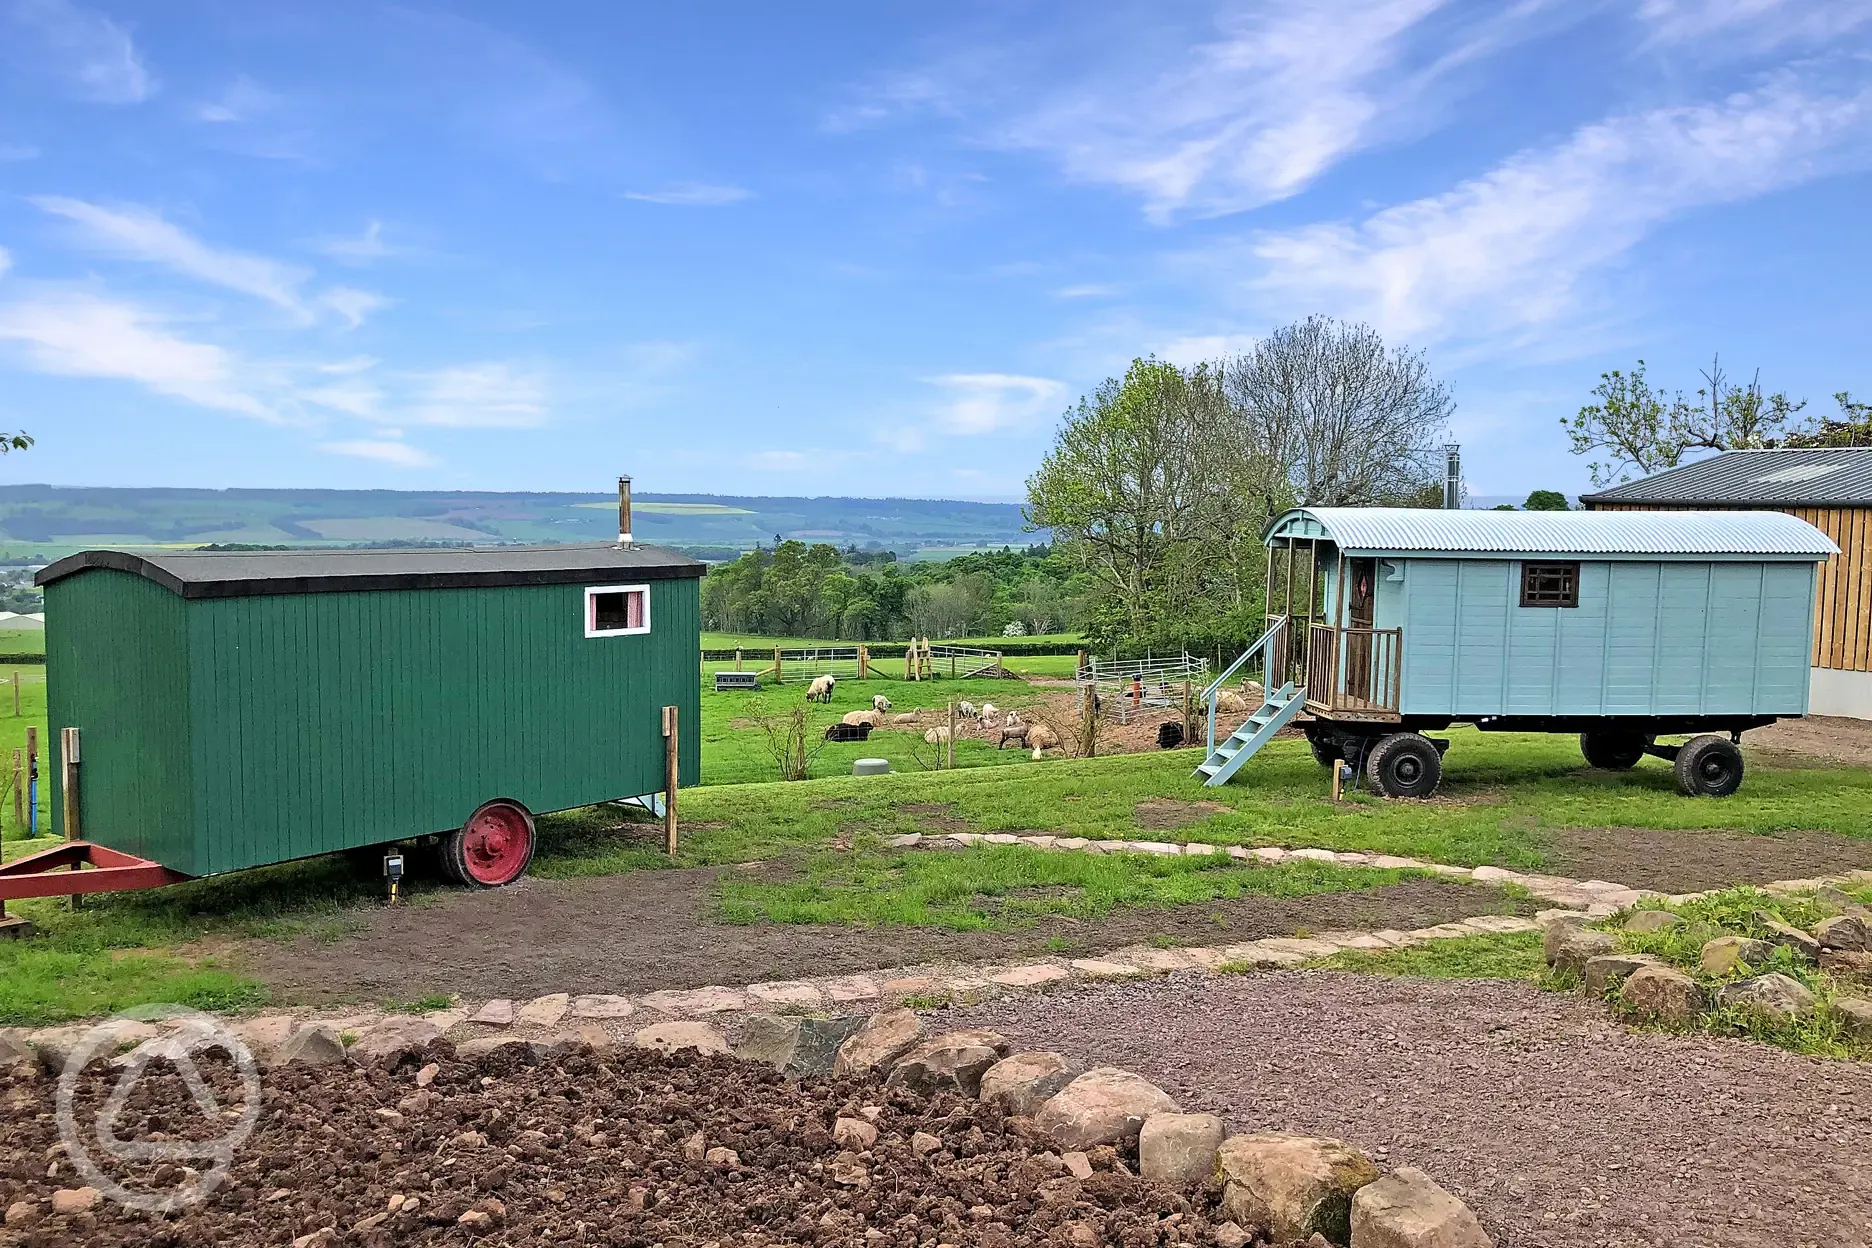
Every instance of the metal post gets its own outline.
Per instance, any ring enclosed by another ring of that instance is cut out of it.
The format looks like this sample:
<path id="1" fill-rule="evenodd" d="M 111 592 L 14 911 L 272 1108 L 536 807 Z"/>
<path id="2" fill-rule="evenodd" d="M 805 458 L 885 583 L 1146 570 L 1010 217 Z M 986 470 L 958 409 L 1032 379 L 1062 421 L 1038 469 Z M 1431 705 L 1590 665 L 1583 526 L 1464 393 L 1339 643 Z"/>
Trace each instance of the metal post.
<path id="1" fill-rule="evenodd" d="M 679 753 L 678 706 L 670 705 L 662 708 L 662 729 L 665 746 L 665 796 L 664 827 L 667 853 L 673 858 L 678 852 L 677 798 L 679 783 Z"/>
<path id="2" fill-rule="evenodd" d="M 631 545 L 633 541 L 631 507 L 631 478 L 627 475 L 621 475 L 618 479 L 618 527 L 619 531 L 618 546 L 625 547 Z"/>
<path id="3" fill-rule="evenodd" d="M 28 835 L 35 838 L 38 834 L 38 731 L 36 726 L 27 726 L 27 757 L 28 818 L 27 816 Z"/>
<path id="4" fill-rule="evenodd" d="M 79 728 L 66 726 L 60 730 L 60 744 L 62 819 L 65 839 L 69 842 L 82 840 L 82 828 L 80 814 L 80 788 L 79 779 L 80 749 Z M 71 909 L 76 910 L 82 906 L 81 894 L 72 894 L 70 900 Z M 75 861 L 71 868 L 74 873 L 82 869 L 81 864 Z"/>
<path id="5" fill-rule="evenodd" d="M 16 747 L 13 751 L 13 765 L 12 778 L 14 805 L 14 823 L 16 828 L 23 830 L 26 826 L 24 780 L 23 751 Z"/>

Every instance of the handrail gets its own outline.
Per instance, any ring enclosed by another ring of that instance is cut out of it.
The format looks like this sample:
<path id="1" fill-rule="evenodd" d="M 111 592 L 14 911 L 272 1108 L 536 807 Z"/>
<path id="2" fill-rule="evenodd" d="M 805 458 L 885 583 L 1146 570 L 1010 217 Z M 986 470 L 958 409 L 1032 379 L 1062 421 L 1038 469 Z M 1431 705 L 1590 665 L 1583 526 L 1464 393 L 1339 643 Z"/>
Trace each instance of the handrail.
<path id="1" fill-rule="evenodd" d="M 1268 652 L 1274 639 L 1282 634 L 1289 624 L 1289 617 L 1284 615 L 1276 618 L 1260 638 L 1247 649 L 1203 690 L 1202 698 L 1206 706 L 1208 755 L 1213 757 L 1216 747 L 1216 708 L 1217 694 L 1224 682 L 1255 654 Z M 1271 675 L 1264 669 L 1264 696 L 1272 681 Z"/>

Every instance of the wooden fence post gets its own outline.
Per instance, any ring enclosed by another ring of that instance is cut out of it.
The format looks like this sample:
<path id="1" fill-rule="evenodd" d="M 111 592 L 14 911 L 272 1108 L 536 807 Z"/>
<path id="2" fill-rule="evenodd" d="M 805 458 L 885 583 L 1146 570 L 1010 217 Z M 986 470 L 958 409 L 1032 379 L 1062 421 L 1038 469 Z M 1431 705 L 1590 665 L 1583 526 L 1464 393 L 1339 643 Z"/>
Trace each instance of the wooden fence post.
<path id="1" fill-rule="evenodd" d="M 19 670 L 15 669 L 12 675 L 13 710 L 14 718 L 21 717 L 21 683 Z"/>
<path id="2" fill-rule="evenodd" d="M 735 651 L 735 671 L 738 673 L 743 670 L 743 656 L 741 648 L 737 647 Z"/>
<path id="3" fill-rule="evenodd" d="M 857 648 L 858 656 L 858 680 L 869 680 L 868 648 L 861 642 Z"/>
<path id="4" fill-rule="evenodd" d="M 782 659 L 781 648 L 776 646 L 774 650 L 774 680 L 775 684 L 782 683 Z"/>
<path id="5" fill-rule="evenodd" d="M 670 705 L 662 708 L 662 729 L 665 745 L 665 796 L 664 829 L 667 853 L 672 857 L 678 854 L 677 796 L 679 785 L 679 741 L 678 706 Z"/>
<path id="6" fill-rule="evenodd" d="M 956 711 L 955 704 L 952 699 L 948 704 L 948 735 L 946 745 L 946 766 L 949 770 L 954 768 L 956 725 Z"/>

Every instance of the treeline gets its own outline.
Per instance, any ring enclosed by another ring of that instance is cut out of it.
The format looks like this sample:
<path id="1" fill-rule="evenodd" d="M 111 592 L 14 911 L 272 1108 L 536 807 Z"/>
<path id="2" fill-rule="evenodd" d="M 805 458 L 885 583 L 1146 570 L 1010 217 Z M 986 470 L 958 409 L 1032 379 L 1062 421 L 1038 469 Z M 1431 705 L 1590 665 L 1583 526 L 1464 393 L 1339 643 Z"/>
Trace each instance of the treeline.
<path id="1" fill-rule="evenodd" d="M 970 554 L 939 562 L 903 562 L 890 552 L 843 551 L 829 545 L 787 540 L 711 568 L 702 586 L 702 612 L 707 629 L 779 636 L 826 637 L 858 641 L 1002 635 L 1017 624 L 1017 634 L 1069 632 L 1081 628 L 1088 579 L 1045 545 Z"/>

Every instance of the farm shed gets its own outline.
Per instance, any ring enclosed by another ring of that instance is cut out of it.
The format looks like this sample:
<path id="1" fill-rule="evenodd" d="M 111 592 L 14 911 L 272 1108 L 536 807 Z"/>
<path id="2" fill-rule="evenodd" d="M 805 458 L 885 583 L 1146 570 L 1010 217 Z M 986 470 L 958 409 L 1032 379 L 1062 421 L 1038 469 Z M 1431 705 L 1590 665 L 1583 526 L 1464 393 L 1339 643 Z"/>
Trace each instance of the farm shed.
<path id="1" fill-rule="evenodd" d="M 1563 513 L 1301 507 L 1270 524 L 1269 630 L 1260 644 L 1267 656 L 1267 704 L 1203 765 L 1211 784 L 1223 780 L 1280 725 L 1309 712 L 1308 733 L 1321 760 L 1376 757 L 1390 737 L 1413 736 L 1431 789 L 1441 752 L 1419 734 L 1465 721 L 1486 729 L 1581 732 L 1589 759 L 1634 762 L 1647 751 L 1675 758 L 1675 747 L 1654 746 L 1658 735 L 1740 731 L 1806 712 L 1816 570 L 1837 548 L 1824 534 L 1793 516 L 1762 512 Z"/>
<path id="2" fill-rule="evenodd" d="M 1811 713 L 1872 719 L 1872 448 L 1807 448 L 1729 451 L 1582 498 L 1582 505 L 1596 511 L 1755 510 L 1786 512 L 1813 525 L 1838 544 L 1839 552 L 1819 570 L 1811 663 Z"/>
<path id="3" fill-rule="evenodd" d="M 527 865 L 533 814 L 656 792 L 665 787 L 661 707 L 678 706 L 681 783 L 699 777 L 699 562 L 655 546 L 563 546 L 471 550 L 77 553 L 40 571 L 48 602 L 48 712 L 55 752 L 65 726 L 79 729 L 79 808 L 86 840 L 150 860 L 179 875 L 199 876 L 444 832 L 444 854 L 488 799 L 503 799 L 480 832 L 479 859 L 450 867 L 465 883 L 504 883 Z M 62 794 L 52 785 L 53 827 L 61 826 Z"/>

